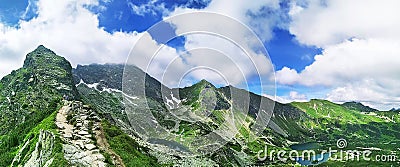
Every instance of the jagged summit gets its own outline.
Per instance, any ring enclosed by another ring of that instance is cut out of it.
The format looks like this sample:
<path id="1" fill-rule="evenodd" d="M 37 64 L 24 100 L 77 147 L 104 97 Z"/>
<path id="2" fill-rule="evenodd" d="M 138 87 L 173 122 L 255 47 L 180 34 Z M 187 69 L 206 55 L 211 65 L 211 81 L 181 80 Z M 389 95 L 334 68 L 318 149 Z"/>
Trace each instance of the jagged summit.
<path id="1" fill-rule="evenodd" d="M 24 62 L 23 68 L 28 72 L 30 76 L 28 79 L 35 83 L 46 85 L 49 87 L 53 88 L 62 94 L 67 94 L 74 97 L 78 97 L 78 94 L 73 82 L 72 69 L 70 62 L 63 57 L 57 55 L 56 53 L 42 45 L 39 45 L 36 49 L 26 55 L 26 58 Z"/>
<path id="2" fill-rule="evenodd" d="M 33 52 L 44 52 L 53 53 L 54 55 L 54 52 L 43 45 L 39 45 Z"/>
<path id="3" fill-rule="evenodd" d="M 211 83 L 208 81 L 204 79 L 203 79 L 198 82 L 192 85 L 191 87 L 196 87 L 200 86 L 204 88 L 215 88 L 215 86 Z"/>
<path id="4" fill-rule="evenodd" d="M 25 59 L 23 67 L 26 68 L 34 66 L 39 66 L 49 64 L 53 64 L 63 66 L 64 68 L 68 68 L 68 66 L 71 66 L 69 62 L 64 58 L 56 55 L 56 53 L 42 45 L 39 45 L 36 49 L 26 55 L 26 59 Z"/>

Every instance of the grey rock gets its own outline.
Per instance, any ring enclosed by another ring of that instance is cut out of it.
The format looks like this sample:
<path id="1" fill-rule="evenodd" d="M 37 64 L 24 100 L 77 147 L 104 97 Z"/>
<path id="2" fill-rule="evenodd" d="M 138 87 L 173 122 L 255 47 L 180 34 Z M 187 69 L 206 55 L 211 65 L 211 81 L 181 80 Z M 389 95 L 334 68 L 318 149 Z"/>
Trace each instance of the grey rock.
<path id="1" fill-rule="evenodd" d="M 87 135 L 90 134 L 86 131 L 79 131 L 78 134 L 81 135 Z"/>
<path id="2" fill-rule="evenodd" d="M 64 134 L 63 136 L 64 138 L 68 138 L 69 139 L 73 137 L 72 134 Z"/>
<path id="3" fill-rule="evenodd" d="M 85 147 L 87 150 L 94 150 L 92 149 L 96 148 L 96 146 L 92 144 L 86 144 Z"/>
<path id="4" fill-rule="evenodd" d="M 73 154 L 79 151 L 77 148 L 71 145 L 67 144 L 63 144 L 63 149 L 65 154 Z"/>
<path id="5" fill-rule="evenodd" d="M 45 131 L 41 130 L 39 136 L 38 141 L 36 144 L 35 149 L 31 154 L 31 156 L 29 160 L 25 163 L 24 167 L 38 167 L 47 166 L 51 165 L 53 159 L 54 158 L 50 157 L 52 153 L 54 145 L 55 136 L 52 132 L 48 131 Z"/>
<path id="6" fill-rule="evenodd" d="M 64 129 L 64 127 L 61 123 L 57 122 L 56 125 L 58 129 Z"/>

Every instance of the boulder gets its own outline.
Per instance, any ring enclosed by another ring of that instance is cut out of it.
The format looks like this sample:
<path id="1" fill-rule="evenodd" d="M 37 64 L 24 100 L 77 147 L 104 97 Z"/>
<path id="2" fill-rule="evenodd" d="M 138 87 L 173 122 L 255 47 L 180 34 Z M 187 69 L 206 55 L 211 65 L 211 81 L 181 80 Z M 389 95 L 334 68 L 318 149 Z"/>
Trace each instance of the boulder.
<path id="1" fill-rule="evenodd" d="M 87 135 L 90 134 L 86 131 L 79 131 L 78 134 L 81 135 Z"/>
<path id="2" fill-rule="evenodd" d="M 66 133 L 68 134 L 64 134 L 63 137 L 66 138 L 71 139 L 73 137 L 71 133 Z"/>
<path id="3" fill-rule="evenodd" d="M 56 123 L 57 128 L 63 130 L 61 129 L 65 129 L 63 125 L 61 124 L 63 123 L 57 122 Z"/>
<path id="4" fill-rule="evenodd" d="M 94 150 L 92 149 L 96 148 L 96 146 L 92 144 L 86 144 L 85 147 L 87 150 Z"/>
<path id="5" fill-rule="evenodd" d="M 105 161 L 105 157 L 101 154 L 95 154 L 96 160 Z"/>
<path id="6" fill-rule="evenodd" d="M 71 155 L 79 151 L 76 147 L 68 144 L 63 144 L 63 149 L 65 154 L 71 154 Z"/>

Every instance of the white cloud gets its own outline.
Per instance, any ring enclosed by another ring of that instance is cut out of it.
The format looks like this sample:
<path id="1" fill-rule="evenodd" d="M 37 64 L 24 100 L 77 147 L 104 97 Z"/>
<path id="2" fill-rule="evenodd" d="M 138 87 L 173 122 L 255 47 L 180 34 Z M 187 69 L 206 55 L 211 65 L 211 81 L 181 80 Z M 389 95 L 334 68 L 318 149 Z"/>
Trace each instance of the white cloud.
<path id="1" fill-rule="evenodd" d="M 277 96 L 273 96 L 266 94 L 262 94 L 262 96 L 266 97 L 275 101 L 286 104 L 287 103 L 293 102 L 284 97 Z"/>
<path id="2" fill-rule="evenodd" d="M 222 38 L 210 35 L 200 34 L 195 34 L 193 35 L 188 35 L 186 39 L 187 39 L 187 43 L 185 45 L 185 49 L 189 51 L 191 55 L 186 58 L 188 62 L 195 66 L 204 66 L 211 67 L 221 72 L 224 77 L 228 80 L 230 85 L 237 85 L 248 80 L 255 75 L 272 75 L 272 67 L 268 62 L 267 58 L 263 55 L 258 55 L 254 53 L 246 53 L 234 44 Z M 195 75 L 196 78 L 205 77 L 205 74 L 197 73 L 200 75 Z M 247 52 L 253 52 L 248 46 L 244 46 Z M 221 54 L 209 52 L 205 50 L 214 50 Z M 218 81 L 216 82 L 219 84 L 223 84 L 226 82 Z M 210 77 L 211 81 L 217 81 Z M 220 77 L 214 75 L 215 77 L 220 78 Z M 204 51 L 198 51 L 199 49 Z M 197 52 L 191 51 L 196 50 Z"/>
<path id="3" fill-rule="evenodd" d="M 290 91 L 289 94 L 290 99 L 294 101 L 307 101 L 307 96 L 305 94 L 301 94 L 298 92 L 294 91 Z"/>
<path id="4" fill-rule="evenodd" d="M 182 71 L 188 68 L 188 65 L 184 63 L 180 55 L 178 54 L 176 49 L 167 46 L 162 44 L 158 44 L 151 36 L 150 34 L 146 32 L 141 37 L 140 41 L 135 44 L 135 48 L 131 52 L 127 63 L 136 65 L 150 75 L 160 81 L 164 84 L 170 87 L 175 87 L 179 80 L 177 79 L 173 81 L 169 81 L 168 79 L 163 78 L 164 72 L 172 72 L 176 73 L 171 76 L 177 76 L 177 72 Z M 174 78 L 169 76 L 166 78 Z M 170 63 L 175 63 L 171 66 Z"/>
<path id="5" fill-rule="evenodd" d="M 373 88 L 377 86 L 376 85 L 368 83 L 364 83 L 359 85 L 353 84 L 348 84 L 342 87 L 339 87 L 333 90 L 329 93 L 327 95 L 326 99 L 332 101 L 337 102 L 360 101 L 365 105 L 367 105 L 373 108 L 375 108 L 383 110 L 388 110 L 394 107 L 398 107 L 400 104 L 400 98 L 397 96 L 389 96 L 381 91 L 377 91 L 377 90 Z"/>
<path id="6" fill-rule="evenodd" d="M 208 6 L 203 9 L 191 9 L 183 7 L 178 7 L 166 16 L 173 16 L 179 14 L 196 11 L 205 11 L 218 13 L 235 19 L 250 27 L 254 31 L 255 31 L 261 40 L 265 42 L 270 40 L 273 36 L 272 32 L 274 27 L 283 23 L 282 19 L 283 15 L 279 4 L 280 0 L 262 0 L 254 1 L 250 3 L 244 0 L 212 0 Z"/>
<path id="7" fill-rule="evenodd" d="M 326 47 L 321 55 L 317 55 L 314 62 L 299 73 L 292 69 L 285 67 L 277 72 L 277 82 L 290 85 L 299 84 L 312 87 L 321 85 L 334 90 L 326 96 L 329 100 L 338 101 L 373 101 L 377 102 L 394 101 L 400 101 L 400 90 L 397 89 L 400 78 L 398 74 L 400 70 L 400 58 L 397 56 L 400 55 L 400 41 L 383 39 L 374 39 L 362 40 L 354 39 L 351 41 L 347 41 L 339 44 Z"/>
<path id="8" fill-rule="evenodd" d="M 209 69 L 195 70 L 190 73 L 190 77 L 198 80 L 204 78 L 216 84 L 220 84 L 224 85 L 229 84 L 246 88 L 246 80 L 259 75 L 263 78 L 271 78 L 273 68 L 270 61 L 265 54 L 260 54 L 255 47 L 258 41 L 250 36 L 250 31 L 236 25 L 226 19 L 219 20 L 213 19 L 215 17 L 209 17 L 205 20 L 199 17 L 199 18 L 176 20 L 171 21 L 176 27 L 176 34 L 181 34 L 189 31 L 198 30 L 216 33 L 224 37 L 218 37 L 214 35 L 198 34 L 185 35 L 186 39 L 185 48 L 191 56 L 183 57 L 179 60 L 184 61 L 187 67 L 179 69 L 185 72 L 197 66 L 206 66 L 211 68 Z M 280 8 L 278 0 L 271 1 L 269 0 L 258 1 L 250 3 L 246 1 L 241 1 L 213 0 L 208 6 L 203 9 L 189 9 L 185 7 L 178 7 L 170 13 L 164 16 L 167 19 L 178 14 L 202 11 L 213 12 L 227 16 L 239 21 L 254 30 L 262 41 L 268 41 L 273 37 L 272 32 L 273 27 L 275 27 L 279 21 L 279 15 L 266 14 L 267 10 L 276 11 L 271 13 L 278 13 L 278 9 Z M 206 55 L 202 52 L 197 51 L 200 48 L 214 50 L 222 54 L 215 53 L 212 55 Z M 275 84 L 268 80 L 262 79 L 265 85 Z M 239 45 L 241 49 L 227 39 L 222 38 L 228 37 Z M 173 76 L 170 80 L 177 80 Z M 244 49 L 247 53 L 240 50 Z M 178 71 L 174 74 L 180 74 Z M 197 52 L 192 51 L 194 48 Z"/>
<path id="9" fill-rule="evenodd" d="M 260 64 L 268 61 L 264 55 L 256 55 L 251 58 L 248 56 L 234 44 L 222 38 L 203 34 L 194 34 L 186 36 L 187 42 L 185 46 L 187 51 L 178 53 L 173 49 L 164 45 L 160 48 L 147 32 L 141 37 L 142 42 L 136 44 L 137 49 L 132 53 L 129 62 L 143 69 L 148 73 L 170 87 L 186 86 L 190 81 L 205 79 L 215 84 L 222 85 L 241 85 L 259 72 L 260 75 L 268 76 L 272 74 L 272 66 L 267 64 Z M 257 69 L 253 63 L 258 63 L 259 69 Z M 215 45 L 222 46 L 215 49 Z"/>
<path id="10" fill-rule="evenodd" d="M 132 9 L 132 10 L 135 14 L 143 16 L 148 13 L 150 13 L 153 15 L 157 15 L 158 12 L 160 12 L 167 15 L 168 11 L 165 7 L 165 5 L 164 3 L 156 4 L 158 1 L 159 0 L 151 0 L 146 3 L 139 5 L 137 5 L 131 2 L 128 2 L 128 4 Z"/>
<path id="11" fill-rule="evenodd" d="M 400 92 L 396 87 L 396 83 L 400 82 L 399 74 L 400 70 L 400 30 L 400 14 L 396 8 L 399 4 L 399 1 L 359 1 L 329 0 L 323 2 L 310 0 L 307 5 L 298 6 L 294 5 L 289 13 L 293 20 L 289 28 L 291 33 L 295 35 L 297 40 L 303 44 L 316 46 L 322 48 L 322 54 L 314 56 L 314 62 L 301 71 L 297 72 L 296 70 L 285 67 L 277 72 L 277 83 L 292 85 L 297 84 L 309 86 L 311 90 L 314 86 L 323 86 L 332 91 L 326 95 L 327 99 L 335 101 L 363 101 L 381 108 L 387 108 L 394 105 L 398 105 L 400 101 Z"/>
<path id="12" fill-rule="evenodd" d="M 361 101 L 374 101 L 377 99 L 383 99 L 386 97 L 381 93 L 379 93 L 372 90 L 366 87 L 354 87 L 353 85 L 349 84 L 343 87 L 339 87 L 333 90 L 329 93 L 327 95 L 327 99 L 333 101 L 341 102 L 352 101 L 359 101 L 359 99 L 364 99 Z"/>
<path id="13" fill-rule="evenodd" d="M 288 68 L 289 67 L 283 67 L 282 69 L 276 72 L 276 79 L 279 83 L 284 84 L 293 84 L 299 81 L 300 80 L 300 76 L 297 72 L 296 70 Z"/>
<path id="14" fill-rule="evenodd" d="M 306 7 L 297 5 L 293 5 L 290 13 L 292 17 L 292 21 L 289 29 L 292 34 L 296 35 L 297 40 L 304 44 L 322 47 L 342 42 L 347 39 L 354 38 L 364 39 L 367 38 L 375 38 L 398 39 L 400 38 L 400 16 L 398 8 L 400 1 L 394 0 L 377 1 L 375 0 L 354 0 L 350 1 L 346 0 L 327 0 L 322 2 L 319 0 L 309 0 Z"/>
<path id="15" fill-rule="evenodd" d="M 352 82 L 370 79 L 379 81 L 395 79 L 399 79 L 397 74 L 400 69 L 400 58 L 397 57 L 400 53 L 400 40 L 374 39 L 362 40 L 355 39 L 335 45 L 332 45 L 325 47 L 322 54 L 315 56 L 315 61 L 298 74 L 295 70 L 286 67 L 277 72 L 278 77 L 281 72 L 284 77 L 294 78 L 289 82 L 283 78 L 276 78 L 280 83 L 287 84 L 299 83 L 305 85 L 311 86 L 316 85 L 321 85 L 332 86 L 340 84 L 344 82 Z M 300 77 L 293 77 L 298 75 Z M 392 84 L 390 81 L 388 84 Z"/>

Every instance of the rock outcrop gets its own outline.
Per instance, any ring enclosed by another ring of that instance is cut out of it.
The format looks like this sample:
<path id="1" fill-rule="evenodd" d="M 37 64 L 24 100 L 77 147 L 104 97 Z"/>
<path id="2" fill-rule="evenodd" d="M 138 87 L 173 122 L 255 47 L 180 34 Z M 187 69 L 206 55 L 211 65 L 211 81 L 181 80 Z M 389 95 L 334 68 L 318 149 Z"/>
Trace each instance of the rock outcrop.
<path id="1" fill-rule="evenodd" d="M 41 130 L 38 138 L 38 142 L 36 143 L 35 150 L 31 153 L 31 157 L 30 158 L 24 165 L 24 167 L 47 167 L 51 165 L 53 161 L 54 158 L 52 157 L 53 147 L 54 149 L 55 136 L 52 132 L 44 130 Z"/>

